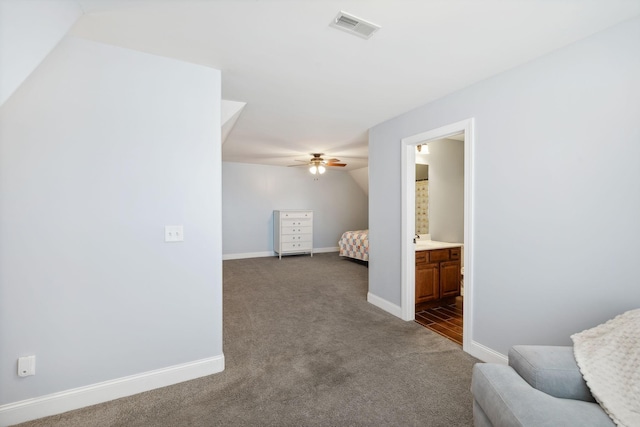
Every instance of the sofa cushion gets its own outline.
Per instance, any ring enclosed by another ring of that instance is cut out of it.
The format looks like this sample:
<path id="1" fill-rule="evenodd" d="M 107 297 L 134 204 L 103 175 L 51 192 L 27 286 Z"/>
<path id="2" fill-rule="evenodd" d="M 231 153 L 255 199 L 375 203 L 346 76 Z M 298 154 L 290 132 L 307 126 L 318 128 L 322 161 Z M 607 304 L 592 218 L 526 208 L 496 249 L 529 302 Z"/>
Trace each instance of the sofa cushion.
<path id="1" fill-rule="evenodd" d="M 487 425 L 487 419 L 495 427 L 557 427 L 570 426 L 593 427 L 616 426 L 598 404 L 577 400 L 556 398 L 532 387 L 510 366 L 487 363 L 477 363 L 473 369 L 471 389 L 475 400 L 474 404 L 478 405 L 484 414 L 478 425 Z"/>
<path id="2" fill-rule="evenodd" d="M 581 400 L 591 402 L 595 401 L 578 367 L 574 357 L 572 347 L 552 346 L 519 345 L 511 348 L 508 353 L 509 365 L 533 387 L 555 397 Z"/>
<path id="3" fill-rule="evenodd" d="M 475 399 L 473 402 L 473 427 L 493 427 L 491 422 L 480 406 Z"/>

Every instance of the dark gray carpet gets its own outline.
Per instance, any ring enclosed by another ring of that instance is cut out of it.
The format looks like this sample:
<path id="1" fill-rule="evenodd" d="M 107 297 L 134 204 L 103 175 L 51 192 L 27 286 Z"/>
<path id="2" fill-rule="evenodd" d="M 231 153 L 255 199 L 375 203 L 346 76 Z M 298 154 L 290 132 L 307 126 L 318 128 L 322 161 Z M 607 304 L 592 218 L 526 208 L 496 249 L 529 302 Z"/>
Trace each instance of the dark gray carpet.
<path id="1" fill-rule="evenodd" d="M 337 252 L 313 255 L 224 261 L 224 351 L 227 367 L 222 373 L 24 424 L 31 427 L 140 426 L 472 426 L 472 397 L 469 390 L 472 366 L 477 360 L 463 352 L 460 346 L 413 322 L 404 322 L 366 302 L 368 270 L 366 266 L 338 257 Z"/>

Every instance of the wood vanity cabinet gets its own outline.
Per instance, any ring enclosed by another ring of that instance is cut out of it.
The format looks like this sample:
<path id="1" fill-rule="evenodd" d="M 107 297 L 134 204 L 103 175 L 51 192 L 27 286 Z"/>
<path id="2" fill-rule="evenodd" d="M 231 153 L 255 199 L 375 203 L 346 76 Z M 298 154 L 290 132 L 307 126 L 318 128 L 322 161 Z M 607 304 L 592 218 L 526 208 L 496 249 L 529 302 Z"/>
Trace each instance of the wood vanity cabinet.
<path id="1" fill-rule="evenodd" d="M 461 247 L 416 251 L 415 256 L 415 298 L 416 310 L 420 310 L 435 306 L 452 302 L 460 293 L 461 271 Z"/>

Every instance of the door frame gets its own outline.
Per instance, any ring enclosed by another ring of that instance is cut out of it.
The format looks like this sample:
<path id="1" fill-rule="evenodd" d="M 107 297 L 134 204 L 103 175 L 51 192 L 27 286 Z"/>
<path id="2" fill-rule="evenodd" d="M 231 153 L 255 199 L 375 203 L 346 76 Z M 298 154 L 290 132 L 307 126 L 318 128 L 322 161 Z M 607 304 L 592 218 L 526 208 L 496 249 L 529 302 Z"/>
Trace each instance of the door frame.
<path id="1" fill-rule="evenodd" d="M 473 319 L 473 272 L 473 237 L 474 199 L 473 176 L 474 118 L 464 120 L 401 139 L 402 206 L 401 223 L 401 318 L 406 321 L 415 320 L 415 251 L 413 241 L 415 230 L 415 147 L 420 144 L 458 134 L 464 132 L 464 267 L 465 271 L 464 280 L 463 349 L 466 353 L 471 351 Z"/>

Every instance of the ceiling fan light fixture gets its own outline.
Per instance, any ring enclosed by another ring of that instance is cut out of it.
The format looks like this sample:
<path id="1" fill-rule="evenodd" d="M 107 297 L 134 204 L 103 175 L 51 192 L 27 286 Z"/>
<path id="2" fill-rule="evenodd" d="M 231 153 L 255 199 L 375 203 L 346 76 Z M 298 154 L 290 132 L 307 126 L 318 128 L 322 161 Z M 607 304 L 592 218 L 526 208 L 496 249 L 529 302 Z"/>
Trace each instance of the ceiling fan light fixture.
<path id="1" fill-rule="evenodd" d="M 296 161 L 306 163 L 306 165 L 288 165 L 291 166 L 308 166 L 309 172 L 313 175 L 321 175 L 325 173 L 329 167 L 344 167 L 348 165 L 345 163 L 340 163 L 340 159 L 333 158 L 326 160 L 322 157 L 324 155 L 321 153 L 311 153 L 312 157 L 309 161 L 296 159 Z"/>
<path id="2" fill-rule="evenodd" d="M 309 171 L 311 174 L 316 175 L 323 174 L 326 172 L 326 168 L 324 165 L 320 164 L 314 164 L 310 166 Z"/>

